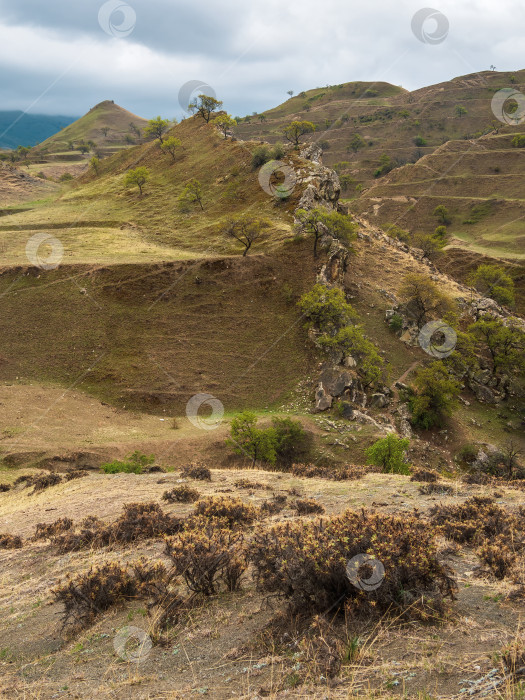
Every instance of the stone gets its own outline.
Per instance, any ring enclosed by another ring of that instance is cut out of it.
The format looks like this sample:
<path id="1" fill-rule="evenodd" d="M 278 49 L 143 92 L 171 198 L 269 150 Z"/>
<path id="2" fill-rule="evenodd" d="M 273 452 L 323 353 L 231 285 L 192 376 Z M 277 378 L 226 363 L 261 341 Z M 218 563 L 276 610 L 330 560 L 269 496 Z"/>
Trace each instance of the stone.
<path id="1" fill-rule="evenodd" d="M 499 399 L 496 396 L 495 392 L 490 388 L 482 384 L 472 382 L 470 387 L 475 394 L 478 401 L 493 404 L 497 403 Z"/>
<path id="2" fill-rule="evenodd" d="M 314 412 L 322 412 L 332 407 L 333 398 L 325 389 L 322 382 L 320 382 L 316 391 L 315 397 L 316 401 Z"/>
<path id="3" fill-rule="evenodd" d="M 344 362 L 343 363 L 346 368 L 355 368 L 357 365 L 356 361 L 352 356 L 348 356 L 344 358 Z"/>
<path id="4" fill-rule="evenodd" d="M 491 378 L 491 372 L 487 369 L 485 370 L 480 370 L 474 373 L 473 378 L 474 381 L 481 384 L 488 384 Z"/>
<path id="5" fill-rule="evenodd" d="M 370 405 L 377 408 L 385 408 L 388 404 L 388 399 L 384 394 L 380 393 L 374 393 L 371 398 Z"/>
<path id="6" fill-rule="evenodd" d="M 331 368 L 323 371 L 320 377 L 320 381 L 328 393 L 332 396 L 340 396 L 347 388 L 352 387 L 355 379 L 349 372 L 339 370 L 336 368 Z"/>
<path id="7" fill-rule="evenodd" d="M 353 420 L 354 418 L 354 409 L 350 403 L 345 401 L 341 402 L 341 417 L 347 420 Z"/>

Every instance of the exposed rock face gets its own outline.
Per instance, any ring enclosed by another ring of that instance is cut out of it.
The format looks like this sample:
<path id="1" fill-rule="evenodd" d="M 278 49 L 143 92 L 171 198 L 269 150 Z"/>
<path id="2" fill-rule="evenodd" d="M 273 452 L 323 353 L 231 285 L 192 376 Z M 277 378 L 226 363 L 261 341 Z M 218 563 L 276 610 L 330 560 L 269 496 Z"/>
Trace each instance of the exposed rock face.
<path id="1" fill-rule="evenodd" d="M 349 372 L 341 371 L 336 368 L 325 369 L 320 376 L 320 381 L 327 391 L 333 396 L 339 396 L 348 388 L 352 387 L 355 379 Z"/>
<path id="2" fill-rule="evenodd" d="M 348 251 L 345 246 L 335 239 L 330 238 L 331 242 L 328 254 L 328 259 L 327 263 L 323 265 L 317 276 L 317 283 L 330 287 L 337 285 L 342 285 L 347 267 L 348 255 Z"/>
<path id="3" fill-rule="evenodd" d="M 322 164 L 322 154 L 323 150 L 321 146 L 316 143 L 311 143 L 305 145 L 300 151 L 300 157 L 318 164 Z"/>
<path id="4" fill-rule="evenodd" d="M 333 398 L 325 389 L 322 382 L 320 382 L 316 391 L 315 398 L 316 401 L 314 411 L 315 413 L 324 411 L 332 407 Z"/>

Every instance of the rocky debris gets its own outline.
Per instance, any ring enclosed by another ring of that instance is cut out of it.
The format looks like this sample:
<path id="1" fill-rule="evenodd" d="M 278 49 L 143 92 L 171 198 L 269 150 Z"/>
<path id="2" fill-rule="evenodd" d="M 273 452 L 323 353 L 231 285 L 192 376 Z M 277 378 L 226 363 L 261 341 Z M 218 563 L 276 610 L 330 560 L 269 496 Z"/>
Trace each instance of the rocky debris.
<path id="1" fill-rule="evenodd" d="M 408 328 L 404 331 L 400 337 L 400 340 L 404 343 L 410 346 L 417 346 L 419 343 L 419 330 L 416 324 L 410 324 Z"/>
<path id="2" fill-rule="evenodd" d="M 341 371 L 336 368 L 332 368 L 330 369 L 325 369 L 320 376 L 320 381 L 327 392 L 333 396 L 339 396 L 348 388 L 353 386 L 355 379 L 349 372 Z"/>
<path id="3" fill-rule="evenodd" d="M 477 382 L 471 381 L 469 385 L 471 389 L 474 393 L 478 401 L 490 404 L 495 404 L 502 400 L 502 397 L 489 387 L 484 385 Z"/>

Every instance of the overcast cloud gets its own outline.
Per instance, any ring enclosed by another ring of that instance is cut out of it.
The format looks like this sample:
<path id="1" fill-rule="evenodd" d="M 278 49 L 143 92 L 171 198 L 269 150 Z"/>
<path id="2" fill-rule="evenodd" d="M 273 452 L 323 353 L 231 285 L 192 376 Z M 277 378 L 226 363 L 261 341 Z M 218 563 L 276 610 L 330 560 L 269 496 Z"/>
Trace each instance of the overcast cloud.
<path id="1" fill-rule="evenodd" d="M 287 99 L 286 90 L 301 90 L 355 80 L 386 81 L 412 89 L 488 69 L 492 63 L 500 70 L 525 69 L 525 6 L 521 0 L 437 0 L 432 6 L 446 16 L 450 28 L 445 40 L 433 45 L 418 40 L 411 30 L 411 19 L 426 4 L 410 0 L 367 0 L 225 0 L 129 0 L 129 11 L 124 0 L 110 0 L 123 8 L 112 13 L 104 31 L 98 20 L 102 0 L 0 0 L 0 110 L 23 109 L 35 113 L 81 115 L 103 99 L 110 99 L 142 116 L 182 116 L 177 97 L 182 84 L 198 78 L 212 87 L 229 112 L 237 116 L 267 109 Z M 117 38 L 111 35 L 123 23 L 130 35 Z M 424 29 L 432 33 L 437 26 L 429 19 Z"/>

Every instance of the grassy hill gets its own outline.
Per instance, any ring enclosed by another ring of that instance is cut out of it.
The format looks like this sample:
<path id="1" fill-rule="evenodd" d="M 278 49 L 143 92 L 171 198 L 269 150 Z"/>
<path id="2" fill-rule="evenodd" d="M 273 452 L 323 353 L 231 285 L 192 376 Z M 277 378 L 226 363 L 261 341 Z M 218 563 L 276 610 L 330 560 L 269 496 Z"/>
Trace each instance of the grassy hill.
<path id="1" fill-rule="evenodd" d="M 75 117 L 48 115 L 26 114 L 20 111 L 0 111 L 0 149 L 13 149 L 21 145 L 31 147 L 38 144 L 52 136 L 73 122 Z"/>

